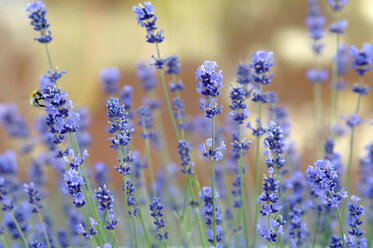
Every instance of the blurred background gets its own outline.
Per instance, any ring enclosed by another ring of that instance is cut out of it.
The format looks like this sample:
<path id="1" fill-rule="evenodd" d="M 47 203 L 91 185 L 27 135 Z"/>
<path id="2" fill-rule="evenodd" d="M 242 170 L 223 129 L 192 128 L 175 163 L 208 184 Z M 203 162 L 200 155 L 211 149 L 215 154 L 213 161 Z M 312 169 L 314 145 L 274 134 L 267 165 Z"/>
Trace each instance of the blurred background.
<path id="1" fill-rule="evenodd" d="M 252 53 L 259 49 L 273 51 L 275 56 L 274 79 L 266 89 L 275 91 L 279 97 L 279 105 L 287 105 L 293 127 L 291 134 L 302 157 L 302 165 L 306 166 L 314 161 L 314 120 L 312 86 L 305 78 L 305 71 L 314 65 L 310 46 L 311 42 L 304 23 L 307 12 L 307 0 L 275 0 L 216 0 L 212 1 L 194 0 L 153 0 L 158 18 L 158 26 L 164 30 L 166 38 L 160 47 L 163 55 L 179 55 L 182 67 L 181 77 L 187 89 L 181 94 L 185 100 L 186 111 L 189 116 L 200 114 L 199 105 L 199 98 L 195 90 L 194 71 L 206 60 L 216 60 L 223 70 L 225 90 L 219 100 L 225 105 L 222 120 L 228 115 L 228 94 L 231 83 L 235 81 L 236 65 L 241 61 L 250 58 Z M 98 80 L 99 69 L 108 66 L 118 66 L 122 72 L 121 85 L 127 84 L 134 87 L 135 108 L 139 107 L 143 95 L 136 74 L 135 64 L 140 60 L 148 60 L 155 51 L 154 46 L 145 42 L 145 30 L 138 25 L 131 7 L 141 2 L 130 0 L 66 0 L 62 1 L 44 0 L 48 11 L 47 17 L 51 25 L 50 29 L 54 38 L 49 47 L 55 65 L 67 71 L 60 84 L 68 93 L 75 105 L 89 108 L 92 121 L 89 130 L 92 136 L 92 144 L 89 151 L 92 162 L 100 160 L 110 164 L 115 163 L 115 154 L 109 147 L 105 102 L 108 98 Z M 30 129 L 34 124 L 35 116 L 43 112 L 29 105 L 29 92 L 38 88 L 40 76 L 48 70 L 48 62 L 43 45 L 32 40 L 37 34 L 31 27 L 25 10 L 27 1 L 13 0 L 0 0 L 0 102 L 16 102 L 21 114 L 25 115 Z M 341 41 L 356 45 L 359 49 L 363 42 L 372 42 L 373 34 L 373 0 L 352 0 L 342 11 L 341 18 L 348 19 L 349 25 Z M 369 119 L 373 116 L 371 94 L 363 98 L 362 115 L 366 120 L 356 133 L 356 148 L 353 170 L 357 172 L 357 158 L 363 154 L 363 148 L 373 137 Z M 322 56 L 322 65 L 331 71 L 331 58 L 335 50 L 333 34 L 326 32 L 325 37 L 326 49 Z M 343 106 L 338 113 L 348 115 L 353 111 L 356 95 L 345 89 L 341 96 Z M 9 141 L 4 130 L 0 128 L 0 153 L 16 144 Z M 324 0 L 320 3 L 329 25 L 333 19 L 331 10 Z M 347 137 L 338 142 L 337 149 L 342 152 L 343 160 L 346 161 Z M 166 130 L 172 130 L 167 111 L 162 112 Z M 355 73 L 350 71 L 347 76 L 350 85 L 358 79 Z M 257 106 L 250 104 L 249 108 L 252 113 L 250 121 L 255 120 Z M 328 102 L 329 86 L 324 84 L 324 105 Z M 166 133 L 170 144 L 176 142 L 171 131 Z M 365 84 L 371 84 L 372 72 L 365 77 Z M 176 150 L 171 154 L 174 161 L 178 161 Z M 325 105 L 325 118 L 328 111 Z M 163 96 L 159 88 L 159 96 Z"/>

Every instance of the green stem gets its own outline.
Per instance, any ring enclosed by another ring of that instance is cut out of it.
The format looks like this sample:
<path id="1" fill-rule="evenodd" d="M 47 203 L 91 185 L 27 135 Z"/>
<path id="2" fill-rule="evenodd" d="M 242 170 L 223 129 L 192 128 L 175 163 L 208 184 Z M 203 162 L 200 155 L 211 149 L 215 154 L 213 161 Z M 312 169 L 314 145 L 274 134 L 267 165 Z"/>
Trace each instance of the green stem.
<path id="1" fill-rule="evenodd" d="M 260 155 L 261 139 L 261 135 L 258 135 L 257 138 L 257 142 L 256 161 L 256 199 L 258 198 L 260 189 L 260 175 L 259 173 L 260 163 L 261 153 Z M 253 239 L 253 247 L 256 248 L 256 232 L 255 228 L 258 222 L 259 206 L 259 205 L 255 200 L 256 204 L 255 211 L 255 216 L 253 232 L 254 232 Z M 259 102 L 258 107 L 258 129 L 261 129 L 261 120 L 262 104 L 263 103 Z M 262 89 L 263 87 L 261 83 L 260 88 L 260 92 L 262 92 Z"/>
<path id="2" fill-rule="evenodd" d="M 318 211 L 316 219 L 316 222 L 314 228 L 313 239 L 312 244 L 312 248 L 315 248 L 317 239 L 317 232 L 319 228 L 318 224 L 319 225 L 320 216 L 320 212 Z"/>
<path id="3" fill-rule="evenodd" d="M 138 215 L 140 219 L 141 224 L 143 229 L 144 234 L 147 245 L 147 247 L 151 248 L 151 243 L 149 237 L 148 231 L 144 220 L 142 215 L 142 211 L 140 207 L 139 207 L 138 211 Z M 137 206 L 140 206 L 137 200 L 136 193 L 136 192 L 134 193 L 135 201 Z"/>
<path id="4" fill-rule="evenodd" d="M 216 233 L 216 210 L 215 187 L 215 178 L 214 161 L 214 157 L 210 158 L 211 175 L 212 191 L 212 197 L 213 217 L 213 244 L 215 248 L 217 246 Z M 215 130 L 215 116 L 213 116 L 212 119 L 212 135 L 211 150 L 214 151 Z M 210 102 L 212 108 L 213 105 L 213 99 L 214 98 L 210 97 Z"/>
<path id="5" fill-rule="evenodd" d="M 352 126 L 351 129 L 349 141 L 349 148 L 348 161 L 346 175 L 346 190 L 349 191 L 350 189 L 350 183 L 351 171 L 353 155 L 354 138 L 355 130 L 355 126 Z M 362 95 L 358 94 L 354 113 L 358 115 L 361 101 L 361 96 Z M 359 78 L 359 86 L 363 86 L 363 80 L 361 75 Z"/>
<path id="6" fill-rule="evenodd" d="M 163 69 L 159 69 L 160 73 L 161 80 L 162 84 L 163 91 L 166 102 L 167 107 L 170 118 L 172 122 L 173 127 L 177 140 L 180 140 L 180 136 L 178 131 L 175 119 L 173 113 L 170 101 L 168 94 L 166 83 L 165 81 Z M 157 55 L 158 59 L 161 59 L 161 57 L 158 43 L 155 43 L 157 52 Z"/>
<path id="7" fill-rule="evenodd" d="M 48 45 L 46 42 L 45 47 L 48 59 L 49 65 L 51 70 L 54 70 L 54 68 L 51 58 Z"/>
<path id="8" fill-rule="evenodd" d="M 153 197 L 157 197 L 156 189 L 155 184 L 155 180 L 153 168 L 152 159 L 150 148 L 150 145 L 149 138 L 146 138 L 145 141 L 145 148 L 148 161 L 150 175 L 152 184 L 153 196 Z"/>
<path id="9" fill-rule="evenodd" d="M 40 213 L 39 211 L 38 214 L 37 214 L 41 225 L 44 233 L 45 239 L 47 243 L 47 247 L 50 248 L 51 248 L 50 242 L 49 239 L 46 228 L 45 227 L 44 222 Z"/>
<path id="10" fill-rule="evenodd" d="M 242 209 L 244 226 L 245 238 L 245 247 L 248 248 L 249 246 L 249 236 L 247 224 L 246 210 L 246 206 L 244 186 L 243 167 L 243 152 L 241 148 L 240 150 L 240 156 L 239 160 L 240 172 L 240 189 L 241 193 L 240 196 L 242 204 Z M 241 124 L 238 125 L 239 133 L 239 142 L 241 142 Z"/>
<path id="11" fill-rule="evenodd" d="M 12 218 L 14 223 L 15 223 L 17 229 L 20 234 L 26 248 L 29 248 L 28 242 L 27 241 L 22 230 L 21 229 L 18 222 L 15 217 L 13 211 L 9 212 Z"/>
<path id="12" fill-rule="evenodd" d="M 314 101 L 315 114 L 316 128 L 316 153 L 317 159 L 320 159 L 322 155 L 322 126 L 323 128 L 322 121 L 322 86 L 320 82 L 315 82 L 313 83 Z"/>
<path id="13" fill-rule="evenodd" d="M 8 248 L 7 242 L 6 241 L 3 235 L 1 235 L 0 238 L 0 240 L 4 248 Z"/>
<path id="14" fill-rule="evenodd" d="M 345 248 L 344 234 L 343 230 L 343 226 L 341 216 L 339 209 L 340 208 L 336 208 L 338 216 L 339 223 L 341 235 L 343 244 L 343 248 Z"/>
<path id="15" fill-rule="evenodd" d="M 133 218 L 132 220 L 134 228 L 135 242 L 136 248 L 140 247 L 139 246 L 139 243 L 137 231 L 137 227 L 136 220 Z"/>

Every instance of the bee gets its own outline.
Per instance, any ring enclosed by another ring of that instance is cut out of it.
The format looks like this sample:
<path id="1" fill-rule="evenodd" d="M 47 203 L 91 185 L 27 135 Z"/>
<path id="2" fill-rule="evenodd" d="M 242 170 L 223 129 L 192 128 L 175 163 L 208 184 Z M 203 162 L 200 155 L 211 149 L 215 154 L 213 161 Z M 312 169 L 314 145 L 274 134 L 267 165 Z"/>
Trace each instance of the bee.
<path id="1" fill-rule="evenodd" d="M 45 98 L 45 96 L 44 98 L 40 91 L 41 90 L 36 90 L 32 92 L 30 96 L 30 104 L 35 107 L 47 107 L 39 102 L 46 99 Z"/>

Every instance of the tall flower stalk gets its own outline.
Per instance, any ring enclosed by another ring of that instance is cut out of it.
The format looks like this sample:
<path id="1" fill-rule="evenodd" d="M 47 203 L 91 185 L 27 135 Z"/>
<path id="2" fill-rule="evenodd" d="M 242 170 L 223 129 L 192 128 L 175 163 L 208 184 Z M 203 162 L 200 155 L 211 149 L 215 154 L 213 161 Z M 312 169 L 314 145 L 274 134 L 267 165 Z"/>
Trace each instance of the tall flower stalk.
<path id="1" fill-rule="evenodd" d="M 223 86 L 222 83 L 223 76 L 222 75 L 222 70 L 216 71 L 218 64 L 214 61 L 205 61 L 203 65 L 198 68 L 196 74 L 195 74 L 197 82 L 197 92 L 206 98 L 201 99 L 201 103 L 200 108 L 205 111 L 205 117 L 211 119 L 211 123 L 212 137 L 206 141 L 207 149 L 203 143 L 200 147 L 200 150 L 203 154 L 206 157 L 210 160 L 211 178 L 211 184 L 212 196 L 215 196 L 215 167 L 214 165 L 215 161 L 221 160 L 223 156 L 222 151 L 226 149 L 223 141 L 218 149 L 215 143 L 215 119 L 221 112 L 222 106 L 218 107 L 217 102 L 217 96 L 220 95 L 220 91 Z M 216 246 L 217 244 L 216 217 L 216 206 L 215 197 L 212 197 L 212 201 L 213 215 L 212 221 L 213 245 Z"/>
<path id="2" fill-rule="evenodd" d="M 261 156 L 260 152 L 261 144 L 261 137 L 264 133 L 264 130 L 262 126 L 262 104 L 270 102 L 271 92 L 263 93 L 263 86 L 269 84 L 274 74 L 269 69 L 274 65 L 273 56 L 273 52 L 269 52 L 260 50 L 253 54 L 251 58 L 250 67 L 252 70 L 252 78 L 256 85 L 256 88 L 253 92 L 252 101 L 258 103 L 258 112 L 257 127 L 256 129 L 249 124 L 247 126 L 253 130 L 253 135 L 257 137 L 256 164 L 256 198 L 258 198 L 260 190 L 260 170 Z M 259 203 L 256 204 L 255 213 L 254 225 L 256 228 L 258 221 L 259 207 Z M 253 243 L 256 248 L 256 232 L 254 229 Z"/>
<path id="3" fill-rule="evenodd" d="M 350 50 L 351 60 L 352 58 L 351 66 L 355 71 L 359 77 L 358 82 L 351 86 L 352 91 L 357 94 L 357 98 L 355 108 L 353 113 L 350 118 L 345 121 L 350 128 L 349 147 L 347 167 L 346 176 L 346 189 L 349 190 L 350 186 L 350 180 L 352 163 L 353 155 L 354 141 L 355 127 L 363 121 L 359 117 L 359 113 L 362 95 L 363 96 L 367 95 L 370 89 L 370 86 L 364 86 L 363 79 L 363 75 L 370 70 L 371 65 L 373 62 L 373 46 L 368 43 L 364 43 L 362 49 L 358 50 L 355 46 L 351 46 Z"/>

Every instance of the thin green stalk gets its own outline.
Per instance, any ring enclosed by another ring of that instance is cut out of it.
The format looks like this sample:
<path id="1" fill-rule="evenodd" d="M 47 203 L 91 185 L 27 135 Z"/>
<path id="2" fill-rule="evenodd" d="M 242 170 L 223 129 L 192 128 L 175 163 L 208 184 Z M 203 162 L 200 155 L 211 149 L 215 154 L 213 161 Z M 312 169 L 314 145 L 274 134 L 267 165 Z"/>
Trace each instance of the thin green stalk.
<path id="1" fill-rule="evenodd" d="M 51 58 L 48 45 L 46 42 L 45 47 L 48 59 L 49 65 L 51 70 L 54 70 L 54 68 Z"/>
<path id="2" fill-rule="evenodd" d="M 338 81 L 338 66 L 339 46 L 339 38 L 340 34 L 336 32 L 335 36 L 336 40 L 336 44 L 335 46 L 336 50 L 336 54 L 333 69 L 332 77 L 331 81 L 330 98 L 329 104 L 328 123 L 328 132 L 329 136 L 331 135 L 332 127 L 336 112 L 336 96 L 337 92 L 335 88 L 335 86 Z M 339 20 L 339 12 L 335 12 L 335 17 L 337 23 Z"/>
<path id="3" fill-rule="evenodd" d="M 150 149 L 150 145 L 149 138 L 146 138 L 145 141 L 145 149 L 148 161 L 148 164 L 151 180 L 152 183 L 153 197 L 157 197 L 156 189 L 155 184 L 155 180 L 153 168 L 151 152 Z"/>
<path id="4" fill-rule="evenodd" d="M 241 193 L 240 195 L 242 206 L 243 220 L 244 224 L 245 240 L 245 247 L 248 248 L 249 246 L 249 236 L 247 224 L 246 210 L 246 206 L 244 186 L 243 179 L 244 181 L 243 172 L 243 152 L 241 148 L 240 150 L 240 154 L 239 163 L 240 169 L 239 167 L 240 173 L 240 189 Z M 241 124 L 238 125 L 239 133 L 239 142 L 241 142 Z"/>
<path id="5" fill-rule="evenodd" d="M 212 191 L 212 197 L 213 217 L 213 244 L 215 248 L 217 244 L 216 235 L 216 207 L 215 190 L 215 178 L 214 161 L 214 157 L 210 158 L 211 175 Z M 211 150 L 214 151 L 215 129 L 215 116 L 213 116 L 212 119 L 212 135 Z M 213 99 L 211 96 L 210 99 L 211 106 L 213 106 Z"/>
<path id="6" fill-rule="evenodd" d="M 131 246 L 134 247 L 133 237 L 132 232 L 132 228 L 130 222 L 130 218 L 128 210 L 128 206 L 127 201 L 128 197 L 128 193 L 126 188 L 127 176 L 123 176 L 124 194 L 124 204 L 126 215 L 127 222 L 128 226 L 131 243 Z M 121 148 L 119 148 L 118 151 L 118 153 L 120 161 L 121 166 L 124 166 L 123 161 L 123 154 Z"/>
<path id="7" fill-rule="evenodd" d="M 136 248 L 140 247 L 139 246 L 139 243 L 137 231 L 137 227 L 136 220 L 133 218 L 132 220 L 134 228 L 135 242 Z"/>
<path id="8" fill-rule="evenodd" d="M 321 158 L 322 154 L 322 129 L 323 125 L 322 116 L 322 86 L 320 82 L 314 82 L 313 85 L 314 99 L 314 103 L 316 127 L 316 155 L 318 159 Z"/>
<path id="9" fill-rule="evenodd" d="M 27 241 L 22 230 L 19 225 L 19 224 L 14 215 L 13 211 L 11 211 L 10 214 L 12 218 L 14 223 L 15 223 L 17 229 L 20 234 L 26 248 L 29 248 L 28 242 Z"/>
<path id="10" fill-rule="evenodd" d="M 143 229 L 144 234 L 146 243 L 149 248 L 151 247 L 151 243 L 149 237 L 148 231 L 146 226 L 142 215 L 142 211 L 140 207 L 139 207 L 138 211 L 138 215 L 140 219 L 141 224 Z M 136 195 L 136 191 L 134 194 L 136 205 L 141 206 L 138 203 Z"/>
<path id="11" fill-rule="evenodd" d="M 163 69 L 159 69 L 160 73 L 161 80 L 162 84 L 163 91 L 166 102 L 167 107 L 170 118 L 172 122 L 172 124 L 177 140 L 180 140 L 180 136 L 178 131 L 175 119 L 173 113 L 170 101 L 168 94 L 166 83 L 165 81 Z M 155 43 L 157 52 L 157 55 L 158 59 L 161 59 L 161 57 L 158 43 Z"/>
<path id="12" fill-rule="evenodd" d="M 0 240 L 4 248 L 8 248 L 7 242 L 6 241 L 3 235 L 1 235 L 0 238 Z"/>
<path id="13" fill-rule="evenodd" d="M 260 175 L 259 173 L 260 163 L 261 153 L 260 155 L 261 139 L 261 135 L 258 135 L 257 138 L 257 142 L 256 161 L 256 199 L 258 198 L 260 189 Z M 259 102 L 258 107 L 258 129 L 261 129 L 261 120 L 262 104 L 263 103 Z M 255 228 L 258 222 L 259 206 L 258 202 L 256 202 L 254 226 Z M 253 229 L 254 233 L 253 238 L 253 247 L 256 248 L 256 231 L 254 227 Z M 260 86 L 260 91 L 262 91 L 262 83 Z"/>
<path id="14" fill-rule="evenodd" d="M 315 223 L 313 235 L 312 248 L 315 248 L 317 239 L 317 232 L 319 228 L 318 226 L 319 224 L 320 216 L 320 212 L 318 211 L 316 218 L 316 223 Z"/>
<path id="15" fill-rule="evenodd" d="M 351 129 L 349 141 L 349 148 L 348 161 L 346 175 L 346 190 L 349 191 L 350 189 L 350 182 L 351 170 L 353 155 L 354 137 L 355 130 L 355 126 L 352 126 Z M 358 94 L 354 113 L 358 115 L 361 101 L 361 96 L 362 95 Z M 361 75 L 359 78 L 359 85 L 362 86 L 363 86 L 363 80 Z"/>
<path id="16" fill-rule="evenodd" d="M 343 226 L 341 216 L 339 209 L 340 208 L 336 208 L 338 216 L 339 223 L 341 235 L 343 244 L 343 248 L 345 248 L 344 234 L 343 230 Z"/>
<path id="17" fill-rule="evenodd" d="M 51 248 L 50 242 L 49 239 L 46 228 L 45 227 L 44 222 L 40 213 L 39 211 L 38 214 L 37 214 L 41 225 L 42 227 L 46 242 L 47 242 L 47 247 L 50 248 Z"/>

